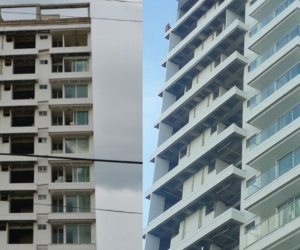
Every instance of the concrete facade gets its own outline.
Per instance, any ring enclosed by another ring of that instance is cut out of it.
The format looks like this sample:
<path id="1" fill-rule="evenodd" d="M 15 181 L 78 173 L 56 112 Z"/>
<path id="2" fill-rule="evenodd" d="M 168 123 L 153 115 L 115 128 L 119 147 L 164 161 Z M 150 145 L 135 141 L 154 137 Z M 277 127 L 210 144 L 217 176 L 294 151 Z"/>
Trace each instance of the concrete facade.
<path id="1" fill-rule="evenodd" d="M 300 248 L 299 238 L 300 234 L 299 222 L 300 218 L 299 174 L 300 155 L 299 146 L 299 119 L 300 115 L 299 94 L 299 66 L 300 2 L 296 0 L 180 0 L 178 4 L 177 22 L 164 34 L 169 41 L 169 51 L 161 66 L 166 68 L 166 82 L 158 95 L 163 98 L 161 115 L 154 125 L 159 130 L 158 147 L 150 159 L 155 164 L 153 185 L 146 193 L 146 198 L 150 200 L 150 206 L 148 226 L 144 229 L 145 250 L 219 250 L 223 249 L 234 250 L 243 249 L 262 250 L 295 250 Z"/>

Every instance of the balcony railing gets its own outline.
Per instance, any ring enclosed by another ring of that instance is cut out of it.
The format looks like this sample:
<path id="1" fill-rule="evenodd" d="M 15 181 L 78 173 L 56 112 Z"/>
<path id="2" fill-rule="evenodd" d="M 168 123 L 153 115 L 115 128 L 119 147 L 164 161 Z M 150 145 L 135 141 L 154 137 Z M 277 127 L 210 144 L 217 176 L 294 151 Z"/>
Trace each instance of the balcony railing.
<path id="1" fill-rule="evenodd" d="M 247 187 L 248 196 L 249 196 L 255 193 L 259 190 L 263 188 L 289 171 L 300 164 L 300 148 L 287 155 L 284 158 L 277 162 L 277 164 L 268 169 L 259 176 L 250 180 Z"/>
<path id="2" fill-rule="evenodd" d="M 264 237 L 287 224 L 300 216 L 300 200 L 299 198 L 293 202 L 277 212 L 253 228 L 249 230 L 246 234 L 246 245 L 248 246 L 254 243 L 260 239 Z"/>
<path id="3" fill-rule="evenodd" d="M 265 17 L 250 30 L 249 36 L 251 37 L 253 36 L 264 27 L 269 23 L 276 17 L 281 13 L 289 6 L 294 2 L 297 0 L 287 0 L 282 3 L 274 10 Z"/>
<path id="4" fill-rule="evenodd" d="M 300 63 L 298 63 L 282 75 L 272 83 L 269 85 L 258 94 L 254 96 L 249 100 L 248 105 L 249 109 L 251 110 L 270 96 L 282 87 L 293 79 L 298 75 L 300 74 Z"/>
<path id="5" fill-rule="evenodd" d="M 271 137 L 295 120 L 300 117 L 300 104 L 298 104 L 291 109 L 278 118 L 275 122 L 270 125 L 258 134 L 248 139 L 247 144 L 247 149 L 248 147 L 250 151 L 251 150 Z"/>
<path id="6" fill-rule="evenodd" d="M 300 26 L 297 26 L 293 28 L 288 32 L 274 44 L 261 54 L 260 56 L 250 63 L 248 70 L 250 72 L 254 70 L 282 48 L 297 36 L 299 36 L 300 32 Z"/>

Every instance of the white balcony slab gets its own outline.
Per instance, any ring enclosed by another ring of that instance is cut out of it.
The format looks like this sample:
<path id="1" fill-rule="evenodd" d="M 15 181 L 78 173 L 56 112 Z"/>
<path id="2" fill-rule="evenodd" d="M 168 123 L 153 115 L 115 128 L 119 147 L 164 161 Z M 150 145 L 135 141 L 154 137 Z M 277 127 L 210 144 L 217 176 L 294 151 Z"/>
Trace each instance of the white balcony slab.
<path id="1" fill-rule="evenodd" d="M 174 247 L 173 247 L 168 250 L 179 250 L 188 249 L 188 247 L 194 244 L 202 238 L 220 227 L 230 223 L 234 221 L 235 223 L 239 224 L 243 224 L 244 222 L 244 213 L 233 208 L 230 208 L 225 212 L 217 217 L 212 221 L 211 222 L 209 226 L 202 228 L 198 230 L 191 236 L 186 239 L 182 240 L 180 244 L 178 244 Z"/>
<path id="2" fill-rule="evenodd" d="M 62 133 L 66 135 L 70 134 L 74 134 L 87 133 L 91 135 L 93 134 L 93 125 L 72 125 L 68 126 L 50 126 L 48 130 L 50 136 L 57 134 L 61 134 Z M 1 128 L 0 131 L 1 133 Z"/>
<path id="3" fill-rule="evenodd" d="M 170 78 L 165 84 L 164 88 L 167 88 L 174 84 L 182 78 L 184 74 L 185 74 L 193 68 L 209 53 L 217 46 L 237 30 L 242 30 L 240 31 L 246 32 L 248 29 L 247 25 L 246 25 L 242 22 L 238 20 L 236 20 L 228 26 L 219 36 L 210 43 L 200 52 L 191 60 L 179 71 Z M 171 57 L 177 53 L 175 49 L 170 52 L 170 53 L 167 58 Z M 193 33 L 197 33 L 197 29 L 196 28 L 190 35 L 196 35 Z M 165 63 L 167 59 L 163 62 Z"/>
<path id="4" fill-rule="evenodd" d="M 9 213 L 5 214 L 0 214 L 0 221 L 37 221 L 37 214 L 33 213 Z"/>
<path id="5" fill-rule="evenodd" d="M 55 107 L 64 108 L 61 106 L 83 106 L 92 107 L 93 103 L 93 99 L 91 98 L 63 98 L 59 99 L 50 99 L 48 102 L 49 107 L 52 108 L 57 108 Z"/>
<path id="6" fill-rule="evenodd" d="M 91 182 L 87 183 L 79 182 L 70 183 L 62 182 L 53 182 L 48 184 L 48 188 L 50 193 L 55 193 L 59 192 L 61 193 L 68 192 L 72 192 L 78 190 L 93 192 L 94 192 L 95 188 L 95 183 Z"/>
<path id="7" fill-rule="evenodd" d="M 38 106 L 38 100 L 36 99 L 24 99 L 20 100 L 0 100 L 0 107 L 7 107 L 24 106 Z"/>
<path id="8" fill-rule="evenodd" d="M 0 127 L 0 134 L 37 134 L 38 130 L 36 126 L 33 126 L 29 127 Z"/>
<path id="9" fill-rule="evenodd" d="M 248 39 L 248 47 L 255 52 L 259 54 L 263 53 L 271 44 L 278 40 L 290 30 L 297 24 L 299 20 L 300 10 L 300 1 L 297 0 L 293 3 L 269 23 L 254 35 Z"/>
<path id="10" fill-rule="evenodd" d="M 11 49 L 13 50 L 1 49 L 0 52 L 0 57 L 9 56 L 15 56 L 36 55 L 38 54 L 38 50 L 36 48 L 33 48 L 29 49 Z"/>
<path id="11" fill-rule="evenodd" d="M 54 244 L 52 245 L 48 245 L 48 250 L 96 250 L 96 245 L 94 244 L 82 244 L 78 245 L 72 244 L 60 244 L 54 245 Z M 22 249 L 18 249 L 16 250 L 20 250 Z M 31 248 L 30 250 L 32 250 Z"/>
<path id="12" fill-rule="evenodd" d="M 51 222 L 59 221 L 61 222 L 65 222 L 82 221 L 95 221 L 96 217 L 94 212 L 89 212 L 91 213 L 49 213 L 48 216 L 48 220 Z"/>
<path id="13" fill-rule="evenodd" d="M 63 72 L 59 73 L 50 73 L 49 75 L 49 79 L 50 83 L 52 81 L 72 79 L 77 79 L 77 78 L 81 79 L 86 78 L 92 78 L 92 73 L 90 72 Z M 1 81 L 1 77 L 0 79 Z"/>
<path id="14" fill-rule="evenodd" d="M 230 165 L 216 176 L 213 181 L 205 184 L 197 191 L 192 194 L 186 198 L 180 201 L 172 207 L 150 222 L 148 227 L 144 229 L 144 234 L 148 233 L 165 223 L 173 217 L 178 215 L 184 210 L 189 208 L 193 203 L 201 198 L 205 197 L 205 195 L 213 190 L 217 186 L 222 182 L 228 179 L 233 176 L 237 177 L 239 179 L 245 179 L 246 175 L 245 171 L 239 169 L 232 165 Z"/>
<path id="15" fill-rule="evenodd" d="M 195 95 L 199 93 L 203 89 L 213 82 L 216 77 L 224 72 L 232 65 L 236 63 L 239 63 L 243 65 L 247 65 L 248 59 L 237 52 L 235 52 L 232 54 L 221 63 L 212 71 L 208 74 L 206 74 L 202 79 L 201 77 L 201 82 L 196 85 L 191 89 L 182 97 L 166 110 L 162 113 L 160 117 L 155 123 L 155 127 L 162 121 L 181 107 L 188 102 L 193 99 Z M 163 89 L 159 92 L 162 93 Z"/>
<path id="16" fill-rule="evenodd" d="M 11 155 L 5 156 L 1 155 L 0 158 L 0 162 L 37 162 L 37 157 L 33 156 L 19 156 Z"/>
<path id="17" fill-rule="evenodd" d="M 32 191 L 37 191 L 37 184 L 35 183 L 11 183 L 9 184 L 0 184 L 0 191 Z"/>
<path id="18" fill-rule="evenodd" d="M 7 81 L 31 81 L 29 80 L 36 81 L 37 83 L 38 79 L 38 74 L 7 74 L 3 75 L 0 75 L 0 82 Z"/>
<path id="19" fill-rule="evenodd" d="M 233 136 L 246 137 L 247 132 L 234 124 L 233 124 L 227 128 L 215 137 L 208 141 L 207 142 L 202 148 L 200 148 L 198 153 L 180 162 L 180 164 L 173 169 L 153 184 L 151 188 L 146 192 L 149 194 L 153 192 L 162 186 L 167 182 L 174 178 L 178 175 L 185 171 L 186 168 L 192 164 L 197 160 L 209 153 L 212 150 L 218 145 L 223 142 L 230 139 Z"/>
<path id="20" fill-rule="evenodd" d="M 34 250 L 36 249 L 36 245 L 34 244 L 7 244 L 5 245 L 1 244 L 0 247 L 1 250 Z"/>
<path id="21" fill-rule="evenodd" d="M 222 105 L 228 101 L 233 98 L 236 98 L 241 100 L 245 100 L 248 98 L 247 97 L 246 93 L 236 87 L 233 87 L 217 100 L 209 107 L 205 110 L 204 109 L 202 115 L 188 123 L 175 134 L 172 136 L 166 141 L 159 146 L 156 151 L 151 157 L 152 161 L 157 155 L 159 155 L 163 152 L 169 149 L 172 145 L 180 140 L 199 125 L 202 122 L 210 116 L 217 110 L 222 107 Z"/>
<path id="22" fill-rule="evenodd" d="M 49 51 L 50 54 L 58 54 L 75 53 L 91 53 L 91 47 L 89 46 L 76 46 L 72 47 L 62 47 L 50 48 Z"/>

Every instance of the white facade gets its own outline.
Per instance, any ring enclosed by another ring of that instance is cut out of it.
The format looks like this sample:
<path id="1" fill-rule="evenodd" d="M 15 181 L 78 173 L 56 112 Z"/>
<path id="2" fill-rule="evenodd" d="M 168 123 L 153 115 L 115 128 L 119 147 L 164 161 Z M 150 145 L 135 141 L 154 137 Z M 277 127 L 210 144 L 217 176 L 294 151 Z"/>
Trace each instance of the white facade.
<path id="1" fill-rule="evenodd" d="M 59 17 L 37 15 L 37 20 L 17 21 L 0 20 L 0 153 L 47 155 L 94 159 L 93 116 L 93 96 L 91 46 L 91 22 L 89 17 L 63 19 Z M 96 242 L 95 188 L 94 162 L 86 160 L 80 161 L 33 157 L 0 156 L 0 249 L 7 250 L 63 250 L 71 249 L 82 250 L 96 250 Z M 31 5 L 38 11 L 54 8 L 89 8 L 89 4 L 58 5 Z M 0 8 L 11 8 L 17 6 L 0 6 Z"/>
<path id="2" fill-rule="evenodd" d="M 178 0 L 178 21 L 164 34 L 169 41 L 169 51 L 163 63 L 166 68 L 166 83 L 159 93 L 163 99 L 162 112 L 154 127 L 159 128 L 158 147 L 150 159 L 155 165 L 153 185 L 146 193 L 146 198 L 150 199 L 149 222 L 143 233 L 146 240 L 144 250 L 219 250 L 223 249 L 234 250 L 240 249 L 255 250 L 295 250 L 300 248 L 300 190 L 300 175 L 299 124 L 300 111 L 299 94 L 300 66 L 299 62 L 300 4 L 299 0 L 215 0 Z"/>

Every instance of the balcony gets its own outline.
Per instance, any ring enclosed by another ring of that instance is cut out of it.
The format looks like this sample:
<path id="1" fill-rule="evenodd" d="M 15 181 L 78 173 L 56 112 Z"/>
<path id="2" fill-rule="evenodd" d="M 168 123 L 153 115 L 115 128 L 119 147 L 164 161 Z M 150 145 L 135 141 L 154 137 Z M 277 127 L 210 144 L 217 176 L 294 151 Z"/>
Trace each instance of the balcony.
<path id="1" fill-rule="evenodd" d="M 270 124 L 269 122 L 275 120 L 287 111 L 294 107 L 292 106 L 299 101 L 300 89 L 300 75 L 298 75 L 278 91 L 274 92 L 271 96 L 265 99 L 262 103 L 258 105 L 246 115 L 246 122 L 260 129 L 266 128 Z M 269 93 L 272 93 L 272 89 Z"/>
<path id="2" fill-rule="evenodd" d="M 190 177 L 202 167 L 208 164 L 204 161 L 203 163 L 204 158 L 216 157 L 216 154 L 225 161 L 229 163 L 231 161 L 237 158 L 236 151 L 238 154 L 241 149 L 242 141 L 246 134 L 246 132 L 234 124 L 233 124 L 227 128 L 223 131 L 217 135 L 213 137 L 202 147 L 198 147 L 197 152 L 189 157 L 186 157 L 179 162 L 179 164 L 165 175 L 155 182 L 149 191 L 147 191 L 147 196 L 154 192 L 160 192 L 158 191 L 170 187 L 174 189 L 174 180 L 177 184 L 182 182 Z"/>
<path id="3" fill-rule="evenodd" d="M 273 10 L 277 8 L 281 3 L 285 1 L 285 0 L 270 1 L 260 0 L 251 0 L 250 2 L 249 15 L 255 19 L 258 20 L 262 20 L 266 15 L 266 13 L 270 13 L 270 10 Z"/>
<path id="4" fill-rule="evenodd" d="M 253 51 L 259 54 L 263 53 L 269 46 L 271 44 L 275 41 L 279 40 L 286 32 L 294 27 L 298 22 L 298 18 L 300 11 L 300 1 L 296 0 L 292 0 L 293 2 L 289 4 L 283 9 L 281 7 L 279 13 L 276 14 L 276 18 L 273 14 L 271 19 L 268 19 L 271 17 L 267 17 L 267 20 L 264 20 L 252 28 L 255 35 L 249 38 L 248 47 Z M 285 0 L 287 1 L 283 3 L 289 3 L 290 0 Z M 258 30 L 255 28 L 259 26 Z M 274 10 L 271 14 L 275 12 Z"/>
<path id="5" fill-rule="evenodd" d="M 299 199 L 293 202 L 282 209 L 251 229 L 246 233 L 246 240 L 247 250 L 266 249 L 271 246 L 273 250 L 286 249 L 292 249 L 298 245 L 299 243 L 300 229 L 299 231 L 300 215 L 300 203 Z M 264 240 L 260 239 L 264 238 Z"/>
<path id="6" fill-rule="evenodd" d="M 300 26 L 296 26 L 285 34 L 282 38 L 277 41 L 270 47 L 265 51 L 257 58 L 253 61 L 251 62 L 248 68 L 248 71 L 251 72 L 254 70 L 266 61 L 280 50 L 291 41 L 296 37 L 298 37 L 300 34 Z"/>
<path id="7" fill-rule="evenodd" d="M 179 84 L 184 78 L 188 78 L 192 79 L 211 63 L 216 57 L 216 53 L 215 52 L 219 49 L 224 51 L 224 47 L 226 48 L 230 48 L 230 51 L 226 51 L 229 55 L 238 49 L 240 44 L 243 40 L 242 39 L 247 30 L 247 26 L 239 20 L 235 20 L 227 27 L 212 41 L 205 47 L 200 51 L 186 64 L 175 74 L 166 82 L 164 88 L 169 88 L 173 85 Z M 231 41 L 235 41 L 234 43 Z"/>
<path id="8" fill-rule="evenodd" d="M 82 244 L 78 245 L 74 244 L 52 244 L 48 245 L 48 250 L 71 250 L 69 249 L 76 250 L 96 250 L 96 245 L 94 244 Z M 11 249 L 4 249 L 7 250 L 13 250 L 15 249 L 9 248 Z M 18 248 L 15 250 L 22 250 Z M 29 250 L 32 250 L 32 248 L 28 249 Z M 27 250 L 27 249 L 25 249 L 23 250 Z"/>
<path id="9" fill-rule="evenodd" d="M 274 19 L 294 2 L 298 0 L 286 0 L 282 3 L 274 10 L 266 16 L 258 23 L 253 27 L 252 27 L 250 31 L 249 36 L 252 37 L 264 27 Z"/>
<path id="10" fill-rule="evenodd" d="M 268 169 L 263 173 L 259 176 L 254 178 L 251 182 L 247 188 L 248 196 L 249 196 L 255 193 L 269 184 L 278 178 L 279 178 L 284 174 L 300 164 L 300 149 L 296 149 L 298 150 L 294 151 L 282 159 L 275 165 Z"/>
<path id="11" fill-rule="evenodd" d="M 203 186 L 193 193 L 177 203 L 159 216 L 150 222 L 148 227 L 146 229 L 146 233 L 150 233 L 158 236 L 167 233 L 167 232 L 163 230 L 170 230 L 167 225 L 172 225 L 177 223 L 181 218 L 189 215 L 195 212 L 199 209 L 204 206 L 207 201 L 212 199 L 216 199 L 228 205 L 232 205 L 236 202 L 236 198 L 238 198 L 239 194 L 238 190 L 239 190 L 241 180 L 245 178 L 245 172 L 239 169 L 232 165 L 228 166 L 228 167 L 216 174 L 214 180 L 210 182 L 203 185 Z M 218 190 L 223 190 L 224 187 L 228 188 L 229 193 L 220 192 L 221 195 L 215 195 Z M 233 192 L 238 196 L 232 197 L 234 195 L 230 192 Z M 228 203 L 229 199 L 232 203 Z M 166 194 L 163 192 L 164 196 Z M 159 193 L 163 191 L 161 190 Z"/>
<path id="12" fill-rule="evenodd" d="M 60 194 L 70 191 L 68 192 L 77 191 L 83 191 L 89 193 L 90 193 L 94 192 L 95 188 L 95 183 L 89 182 L 84 183 L 84 182 L 61 182 L 51 182 L 53 183 L 49 183 L 48 189 L 51 194 Z"/>
<path id="13" fill-rule="evenodd" d="M 276 119 L 276 121 L 270 125 L 261 132 L 248 140 L 248 147 L 250 151 L 274 135 L 294 121 L 298 118 L 300 117 L 300 104 L 297 104 L 297 105 Z"/>
<path id="14" fill-rule="evenodd" d="M 50 223 L 58 223 L 56 222 L 63 223 L 72 223 L 75 221 L 81 220 L 79 221 L 90 223 L 95 222 L 96 218 L 96 216 L 94 212 L 88 212 L 86 213 L 49 213 L 48 215 L 48 219 Z"/>
<path id="15" fill-rule="evenodd" d="M 201 249 L 202 245 L 208 242 L 212 242 L 217 245 L 219 245 L 225 249 L 228 245 L 234 245 L 239 239 L 239 228 L 244 222 L 244 215 L 241 211 L 231 208 L 225 212 L 210 221 L 212 222 L 206 227 L 195 230 L 195 231 L 189 238 L 181 240 L 181 242 L 175 246 L 170 248 L 170 250 L 176 250 L 189 249 L 194 247 L 196 249 Z M 223 238 L 219 236 L 226 231 L 228 237 Z"/>
<path id="16" fill-rule="evenodd" d="M 175 118 L 180 113 L 182 113 L 190 107 L 190 105 L 195 106 L 204 99 L 204 95 L 205 96 L 210 92 L 209 89 L 216 84 L 217 84 L 224 88 L 229 89 L 233 87 L 232 84 L 236 84 L 244 67 L 247 63 L 247 58 L 242 55 L 236 51 L 228 57 L 227 57 L 218 65 L 211 71 L 200 73 L 199 78 L 201 78 L 201 81 L 191 87 L 191 89 L 187 92 L 178 100 L 166 110 L 162 114 L 158 121 L 156 121 L 155 126 L 158 127 L 160 122 L 168 123 L 167 120 L 171 118 Z M 166 90 L 172 92 L 172 88 Z"/>
<path id="17" fill-rule="evenodd" d="M 0 184 L 0 191 L 22 191 L 20 190 L 27 191 L 37 191 L 37 184 L 35 183 L 10 183 L 8 184 Z M 30 159 L 29 156 L 27 160 Z M 2 155 L 1 157 L 3 157 Z"/>
<path id="18" fill-rule="evenodd" d="M 199 118 L 194 119 L 183 127 L 166 141 L 158 147 L 155 153 L 152 157 L 154 160 L 155 155 L 159 156 L 163 158 L 171 152 L 173 148 L 178 150 L 181 146 L 179 145 L 184 138 L 189 138 L 188 140 L 189 142 L 198 137 L 207 127 L 205 127 L 205 122 L 209 122 L 211 125 L 212 117 L 214 121 L 215 119 L 211 116 L 217 117 L 216 119 L 222 123 L 222 117 L 226 116 L 227 120 L 239 111 L 241 102 L 245 100 L 246 96 L 244 92 L 235 87 L 233 87 L 217 100 L 199 116 Z M 167 158 L 171 157 L 169 155 Z"/>
<path id="19" fill-rule="evenodd" d="M 283 74 L 280 77 L 270 84 L 265 88 L 258 94 L 252 97 L 248 102 L 248 106 L 249 110 L 251 110 L 261 103 L 284 86 L 291 81 L 300 74 L 300 64 L 298 63 Z"/>

